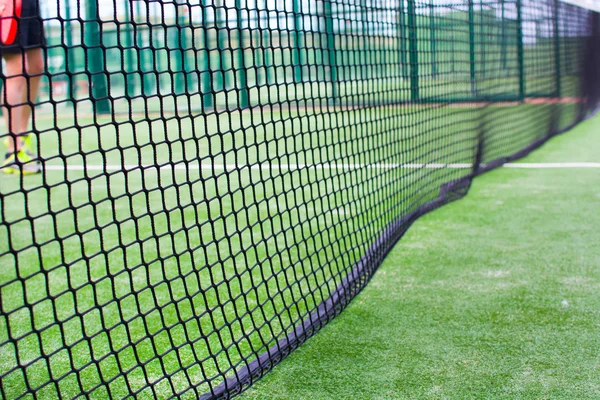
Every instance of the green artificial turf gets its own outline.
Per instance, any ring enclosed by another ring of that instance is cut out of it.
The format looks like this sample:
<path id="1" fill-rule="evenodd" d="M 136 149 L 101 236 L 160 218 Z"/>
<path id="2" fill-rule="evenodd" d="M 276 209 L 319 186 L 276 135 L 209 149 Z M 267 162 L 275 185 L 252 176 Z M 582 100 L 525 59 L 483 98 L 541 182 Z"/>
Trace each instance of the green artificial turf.
<path id="1" fill-rule="evenodd" d="M 64 114 L 55 120 L 42 114 L 35 121 L 47 171 L 36 177 L 0 176 L 1 209 L 0 222 L 0 292 L 5 317 L 0 320 L 0 373 L 6 397 L 17 397 L 32 387 L 42 399 L 93 391 L 94 399 L 140 391 L 143 398 L 159 394 L 180 393 L 195 385 L 200 394 L 210 391 L 205 376 L 215 379 L 214 386 L 242 360 L 260 353 L 273 344 L 286 328 L 297 323 L 337 285 L 349 266 L 361 257 L 365 241 L 364 225 L 379 231 L 385 222 L 376 216 L 384 210 L 415 207 L 437 196 L 441 182 L 467 175 L 469 170 L 385 169 L 372 168 L 328 169 L 313 168 L 277 169 L 279 164 L 297 164 L 397 162 L 469 162 L 473 158 L 478 108 L 420 109 L 420 129 L 393 136 L 394 132 L 415 116 L 412 107 L 391 107 L 371 110 L 341 110 L 334 114 L 302 110 L 292 119 L 289 113 L 237 112 L 181 118 L 171 115 L 134 121 Z M 416 190 L 398 192 L 386 199 L 379 198 L 382 188 L 397 176 Z M 542 106 L 508 107 L 531 121 L 547 117 Z M 437 140 L 422 141 L 421 132 L 439 132 L 442 119 L 447 126 Z M 447 144 L 457 149 L 440 155 L 434 148 Z M 172 170 L 172 164 L 210 167 Z M 249 169 L 255 164 L 273 164 L 273 169 Z M 25 375 L 15 366 L 27 365 Z M 49 385 L 50 376 L 59 383 Z"/>
<path id="2" fill-rule="evenodd" d="M 404 215 L 438 196 L 440 184 L 469 174 L 469 169 L 315 169 L 281 170 L 157 169 L 155 165 L 223 165 L 353 163 L 469 163 L 475 158 L 477 125 L 482 118 L 487 125 L 501 119 L 512 132 L 514 143 L 490 142 L 493 157 L 510 154 L 545 133 L 548 116 L 554 109 L 548 105 L 494 105 L 483 110 L 463 105 L 438 108 L 392 107 L 324 113 L 314 110 L 266 113 L 248 112 L 182 118 L 96 119 L 83 115 L 62 115 L 55 120 L 42 115 L 36 119 L 42 153 L 50 169 L 42 175 L 25 178 L 0 175 L 1 210 L 0 241 L 0 294 L 5 318 L 0 319 L 0 367 L 5 395 L 16 398 L 29 387 L 38 391 L 39 398 L 71 397 L 91 390 L 95 399 L 141 391 L 140 398 L 180 393 L 209 376 L 220 382 L 220 374 L 242 359 L 263 352 L 291 324 L 296 324 L 337 285 L 351 265 L 362 256 L 366 243 L 400 213 Z M 563 104 L 563 125 L 573 118 L 574 105 Z M 147 169 L 101 169 L 105 166 L 146 165 Z M 95 167 L 86 171 L 60 169 L 63 165 Z M 436 261 L 423 259 L 428 271 L 432 271 Z M 27 364 L 26 377 L 14 367 Z M 201 394 L 208 391 L 207 383 L 196 388 Z M 434 249 L 447 244 L 443 235 Z M 50 375 L 59 383 L 48 385 Z"/>
<path id="3" fill-rule="evenodd" d="M 387 258 L 373 280 L 343 313 L 243 395 L 242 399 L 428 398 L 432 399 L 505 398 L 540 399 L 544 398 L 593 399 L 600 397 L 600 181 L 600 169 L 499 169 L 478 178 L 466 198 L 429 214 L 417 221 Z M 600 116 L 557 138 L 521 162 L 600 162 Z"/>

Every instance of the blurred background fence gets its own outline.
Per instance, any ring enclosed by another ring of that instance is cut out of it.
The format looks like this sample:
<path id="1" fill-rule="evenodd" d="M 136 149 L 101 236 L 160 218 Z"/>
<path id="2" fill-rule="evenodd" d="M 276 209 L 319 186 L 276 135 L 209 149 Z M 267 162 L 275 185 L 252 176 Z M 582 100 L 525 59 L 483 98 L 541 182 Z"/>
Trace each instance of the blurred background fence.
<path id="1" fill-rule="evenodd" d="M 321 98 L 330 104 L 343 100 L 346 105 L 367 105 L 416 101 L 508 101 L 534 97 L 560 96 L 561 86 L 572 86 L 579 67 L 560 54 L 581 45 L 582 27 L 561 25 L 570 7 L 525 0 L 416 1 L 360 0 L 340 3 L 324 0 L 301 4 L 301 0 L 214 0 L 126 1 L 106 2 L 69 0 L 58 6 L 42 2 L 48 46 L 47 55 L 50 74 L 45 78 L 42 99 L 83 105 L 91 99 L 99 112 L 111 112 L 110 98 L 117 111 L 195 109 L 222 107 L 244 107 L 292 101 L 303 106 L 307 99 Z M 375 96 L 368 86 L 387 87 Z"/>

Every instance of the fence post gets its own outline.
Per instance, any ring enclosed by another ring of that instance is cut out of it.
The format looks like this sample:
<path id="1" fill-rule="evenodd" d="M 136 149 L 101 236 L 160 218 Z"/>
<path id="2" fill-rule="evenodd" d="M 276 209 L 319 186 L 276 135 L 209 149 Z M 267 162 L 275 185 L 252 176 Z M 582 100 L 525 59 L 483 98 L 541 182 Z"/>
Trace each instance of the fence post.
<path id="1" fill-rule="evenodd" d="M 500 0 L 501 6 L 501 62 L 502 68 L 505 74 L 507 73 L 507 47 L 506 24 L 506 13 L 505 0 Z"/>
<path id="2" fill-rule="evenodd" d="M 270 32 L 271 24 L 270 22 L 271 18 L 269 11 L 267 0 L 263 0 L 264 10 L 265 14 L 265 18 L 264 22 L 266 26 L 263 26 L 261 30 L 262 32 L 261 47 L 262 49 L 263 63 L 265 74 L 265 82 L 267 85 L 273 82 L 272 70 L 273 62 L 273 55 L 269 53 L 269 49 L 271 46 L 271 30 Z"/>
<path id="3" fill-rule="evenodd" d="M 75 68 L 73 66 L 75 59 L 73 41 L 73 29 L 71 19 L 71 8 L 70 1 L 67 0 L 65 4 L 65 10 L 66 24 L 65 29 L 66 31 L 65 36 L 67 49 L 66 54 L 66 70 L 68 74 L 67 85 L 67 92 L 68 100 L 74 101 L 76 100 L 77 84 L 76 80 L 73 82 L 73 76 Z"/>
<path id="4" fill-rule="evenodd" d="M 136 86 L 135 83 L 135 77 L 132 72 L 135 70 L 133 48 L 133 42 L 134 40 L 131 22 L 132 10 L 132 3 L 128 1 L 124 2 L 125 8 L 125 22 L 124 20 L 125 30 L 124 42 L 125 48 L 125 59 L 126 63 L 125 78 L 126 92 L 127 96 L 131 97 L 135 95 Z M 119 34 L 121 34 L 121 30 L 119 26 Z M 69 1 L 67 1 L 67 6 L 68 8 Z"/>
<path id="5" fill-rule="evenodd" d="M 302 17 L 300 4 L 300 0 L 293 0 L 293 14 L 294 18 L 293 41 L 293 54 L 292 52 L 294 71 L 294 75 L 296 83 L 302 82 L 302 60 L 301 51 L 303 44 L 301 39 L 301 35 L 300 28 L 302 25 Z"/>
<path id="6" fill-rule="evenodd" d="M 561 97 L 561 73 L 562 75 L 561 66 L 560 40 L 559 19 L 560 15 L 559 10 L 560 5 L 559 0 L 554 0 L 554 13 L 553 17 L 554 39 L 554 48 L 555 68 L 556 80 L 555 97 Z"/>
<path id="7" fill-rule="evenodd" d="M 478 37 L 480 37 L 482 42 L 486 44 L 481 47 L 480 56 L 480 76 L 485 79 L 486 73 L 486 47 L 490 44 L 485 42 L 485 39 L 487 35 L 486 28 L 488 28 L 488 23 L 487 19 L 483 5 L 483 0 L 479 0 L 479 24 L 480 30 Z"/>
<path id="8" fill-rule="evenodd" d="M 408 19 L 409 41 L 410 76 L 411 86 L 411 97 L 412 101 L 420 101 L 419 75 L 419 61 L 418 48 L 417 25 L 416 4 L 416 0 L 408 0 Z"/>
<path id="9" fill-rule="evenodd" d="M 147 69 L 147 52 L 144 48 L 145 43 L 142 30 L 139 28 L 139 24 L 134 21 L 135 31 L 136 35 L 136 45 L 138 56 L 138 69 L 141 76 L 140 81 L 142 94 L 145 95 L 151 93 L 150 89 L 151 85 L 150 75 Z M 141 5 L 142 1 L 136 1 L 136 13 L 138 16 L 142 15 Z M 151 29 L 149 25 L 148 24 L 148 29 Z"/>
<path id="10" fill-rule="evenodd" d="M 437 70 L 437 56 L 436 29 L 434 15 L 435 15 L 434 10 L 435 6 L 433 0 L 429 0 L 429 10 L 430 8 L 429 17 L 430 42 L 431 60 L 431 72 L 433 76 L 437 75 L 438 71 Z"/>
<path id="11" fill-rule="evenodd" d="M 181 0 L 176 0 L 175 4 L 176 10 L 176 17 L 177 25 L 175 28 L 175 36 L 173 42 L 173 48 L 176 49 L 173 59 L 175 63 L 175 94 L 181 94 L 191 89 L 191 70 L 187 52 L 188 40 L 186 27 L 189 26 L 189 8 L 188 3 Z"/>
<path id="12" fill-rule="evenodd" d="M 149 41 L 151 49 L 149 52 L 151 56 L 151 64 L 153 68 L 152 73 L 147 75 L 150 83 L 150 76 L 155 82 L 156 91 L 159 92 L 165 77 L 160 73 L 167 71 L 169 67 L 165 67 L 165 61 L 169 62 L 168 60 L 169 54 L 168 50 L 165 50 L 167 54 L 167 57 L 161 57 L 161 53 L 158 49 L 167 49 L 169 43 L 165 38 L 168 33 L 168 27 L 164 26 L 161 16 L 164 8 L 164 4 L 157 1 L 153 1 L 148 4 L 148 8 L 152 3 L 154 8 L 151 15 L 157 16 L 160 18 L 158 28 L 164 33 L 156 35 L 152 34 L 149 37 Z M 151 28 L 150 32 L 153 32 L 156 27 L 152 24 L 148 24 Z M 171 73 L 169 79 L 173 79 Z M 171 87 L 174 85 L 171 82 Z"/>
<path id="13" fill-rule="evenodd" d="M 223 29 L 223 24 L 228 22 L 226 21 L 227 16 L 223 17 L 223 4 L 222 0 L 216 0 L 216 7 L 214 10 L 216 21 L 217 58 L 218 62 L 218 70 L 214 77 L 214 86 L 217 91 L 224 91 L 227 87 L 227 80 L 225 70 L 226 70 L 225 66 L 226 58 L 224 52 L 226 47 Z M 216 100 L 215 105 L 216 107 Z"/>
<path id="14" fill-rule="evenodd" d="M 332 11 L 331 0 L 324 0 L 325 27 L 326 29 L 326 51 L 328 55 L 328 62 L 330 69 L 330 79 L 332 86 L 332 94 L 333 104 L 337 104 L 338 93 L 337 82 L 338 78 L 337 73 L 337 64 L 335 46 L 335 36 Z"/>
<path id="15" fill-rule="evenodd" d="M 474 99 L 477 95 L 476 80 L 476 73 L 475 42 L 475 23 L 474 8 L 474 4 L 473 0 L 469 0 L 468 5 L 469 9 L 468 10 L 469 36 L 469 45 L 470 67 L 470 87 L 471 95 Z"/>
<path id="16" fill-rule="evenodd" d="M 452 34 L 450 42 L 451 62 L 451 71 L 453 74 L 456 70 L 456 49 L 455 45 L 456 39 L 456 32 L 454 31 L 454 27 L 456 23 L 453 19 L 450 22 L 451 26 L 450 24 Z"/>
<path id="17" fill-rule="evenodd" d="M 183 59 L 185 55 L 184 47 L 185 41 L 184 33 L 181 25 L 185 24 L 185 18 L 183 14 L 183 5 L 181 0 L 175 0 L 174 4 L 176 16 L 175 21 L 177 22 L 172 35 L 167 35 L 167 37 L 172 36 L 171 42 L 168 47 L 170 48 L 169 54 L 173 64 L 173 86 L 175 94 L 178 95 L 183 94 L 186 90 L 186 82 L 187 78 L 184 72 L 184 63 Z"/>
<path id="18" fill-rule="evenodd" d="M 523 32 L 522 3 L 522 0 L 516 0 L 517 14 L 517 49 L 519 77 L 519 98 L 522 102 L 525 98 L 525 82 L 524 77 L 525 73 L 524 68 L 524 55 Z"/>
<path id="19" fill-rule="evenodd" d="M 244 47 L 245 37 L 243 24 L 244 20 L 242 17 L 242 10 L 246 10 L 247 13 L 247 3 L 245 4 L 246 8 L 242 8 L 242 0 L 236 0 L 235 4 L 236 8 L 236 29 L 238 42 L 236 50 L 235 50 L 237 58 L 237 90 L 239 91 L 238 96 L 238 106 L 243 109 L 249 107 L 249 97 L 247 81 L 247 75 L 244 51 Z"/>
<path id="20" fill-rule="evenodd" d="M 369 39 L 369 33 L 368 14 L 367 9 L 366 0 L 361 0 L 360 3 L 361 12 L 360 10 L 361 32 L 362 38 L 359 56 L 360 62 L 360 79 L 363 81 L 368 79 L 372 76 L 372 72 L 369 66 L 371 65 L 371 53 Z"/>
<path id="21" fill-rule="evenodd" d="M 200 71 L 202 77 L 201 81 L 202 83 L 201 87 L 203 102 L 203 109 L 206 110 L 214 107 L 214 102 L 212 82 L 212 74 L 210 58 L 211 58 L 209 34 L 208 15 L 206 8 L 208 0 L 202 0 L 200 3 L 202 18 L 202 24 L 203 46 L 204 55 L 200 57 L 201 66 Z M 213 28 L 215 26 L 213 20 Z"/>
<path id="22" fill-rule="evenodd" d="M 104 55 L 101 48 L 100 23 L 98 12 L 98 0 L 88 0 L 85 7 L 86 13 L 86 19 L 84 23 L 85 35 L 85 46 L 88 56 L 87 71 L 91 76 L 91 98 L 94 112 L 100 114 L 109 114 L 111 111 L 108 95 Z"/>

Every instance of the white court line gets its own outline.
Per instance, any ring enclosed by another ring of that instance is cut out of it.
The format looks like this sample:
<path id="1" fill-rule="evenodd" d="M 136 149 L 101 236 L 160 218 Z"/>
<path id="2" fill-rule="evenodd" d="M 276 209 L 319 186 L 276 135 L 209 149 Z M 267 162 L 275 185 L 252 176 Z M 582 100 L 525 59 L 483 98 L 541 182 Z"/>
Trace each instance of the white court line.
<path id="1" fill-rule="evenodd" d="M 505 164 L 504 167 L 507 168 L 519 168 L 534 169 L 569 168 L 600 168 L 600 162 L 596 163 L 592 162 L 582 163 L 573 162 L 571 163 L 521 163 Z"/>
<path id="2" fill-rule="evenodd" d="M 157 166 L 153 165 L 76 165 L 72 164 L 64 165 L 45 165 L 44 170 L 49 171 L 124 171 L 147 170 L 187 170 L 228 171 L 249 169 L 254 170 L 295 170 L 306 169 L 329 170 L 368 169 L 472 169 L 472 164 L 453 164 L 431 163 L 425 164 L 411 163 L 407 164 L 393 163 L 358 164 L 347 164 L 343 163 L 337 164 L 277 164 L 265 163 L 248 165 L 244 164 L 239 165 L 233 164 L 190 164 L 178 163 L 174 164 Z M 504 168 L 527 169 L 577 168 L 600 168 L 600 163 L 589 162 L 581 163 L 571 162 L 573 163 L 519 163 L 505 164 Z"/>

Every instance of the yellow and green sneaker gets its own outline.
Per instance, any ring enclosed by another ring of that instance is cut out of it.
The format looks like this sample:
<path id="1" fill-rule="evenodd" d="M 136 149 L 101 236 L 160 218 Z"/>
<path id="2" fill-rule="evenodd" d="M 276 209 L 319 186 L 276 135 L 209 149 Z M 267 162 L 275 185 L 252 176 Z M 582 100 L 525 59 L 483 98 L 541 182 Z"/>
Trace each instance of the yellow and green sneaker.
<path id="1" fill-rule="evenodd" d="M 33 159 L 37 160 L 37 155 L 33 152 L 31 143 L 33 134 L 32 136 L 31 132 L 30 134 L 20 136 L 18 137 L 22 139 L 22 144 L 21 148 Z M 11 146 L 9 146 L 11 138 L 7 136 L 4 140 L 4 144 L 5 148 L 9 148 Z"/>
<path id="2" fill-rule="evenodd" d="M 33 157 L 22 147 L 17 153 L 7 153 L 5 160 L 0 168 L 1 171 L 6 174 L 14 174 L 31 175 L 40 173 L 42 169 L 40 164 L 37 158 Z"/>

